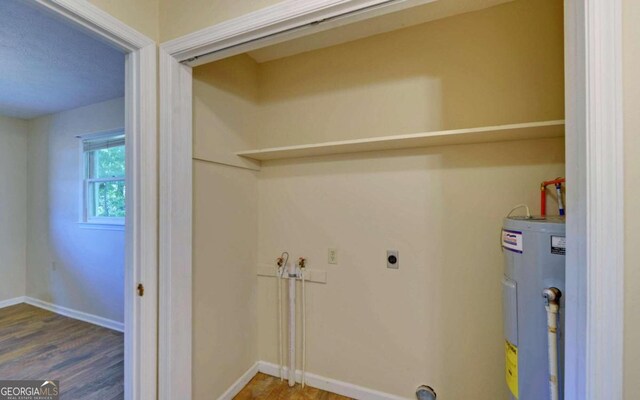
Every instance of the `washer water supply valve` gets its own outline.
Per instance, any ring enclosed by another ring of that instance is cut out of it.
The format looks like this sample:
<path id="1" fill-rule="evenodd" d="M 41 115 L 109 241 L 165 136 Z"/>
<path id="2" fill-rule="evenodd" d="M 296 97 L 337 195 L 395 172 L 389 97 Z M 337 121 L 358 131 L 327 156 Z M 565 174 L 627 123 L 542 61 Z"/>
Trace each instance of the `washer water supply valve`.
<path id="1" fill-rule="evenodd" d="M 276 258 L 276 263 L 278 267 L 283 267 L 288 261 L 289 257 L 289 253 L 285 251 L 285 252 L 282 253 L 280 257 Z"/>
<path id="2" fill-rule="evenodd" d="M 434 390 L 429 386 L 425 385 L 422 385 L 417 388 L 416 392 L 416 396 L 418 400 L 436 400 L 437 396 Z"/>
<path id="3" fill-rule="evenodd" d="M 554 185 L 556 189 L 559 212 L 561 216 L 565 215 L 565 210 L 563 202 L 562 193 L 562 184 L 566 183 L 566 179 L 561 177 L 556 178 L 556 179 L 548 181 L 543 181 L 540 186 L 541 216 L 544 217 L 546 216 L 546 187 L 550 185 Z"/>

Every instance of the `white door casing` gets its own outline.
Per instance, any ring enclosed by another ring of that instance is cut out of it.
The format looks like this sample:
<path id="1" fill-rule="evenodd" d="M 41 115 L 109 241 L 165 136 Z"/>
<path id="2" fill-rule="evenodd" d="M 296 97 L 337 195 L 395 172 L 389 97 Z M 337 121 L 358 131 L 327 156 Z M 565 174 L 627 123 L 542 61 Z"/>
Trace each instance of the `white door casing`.
<path id="1" fill-rule="evenodd" d="M 622 57 L 622 15 L 621 0 L 565 0 L 566 167 L 568 188 L 567 199 L 570 209 L 567 219 L 567 236 L 568 246 L 566 272 L 566 283 L 565 400 L 603 400 L 623 398 L 624 259 L 623 190 Z"/>
<path id="2" fill-rule="evenodd" d="M 565 0 L 566 162 L 569 214 L 567 220 L 568 251 L 567 256 L 566 373 L 565 392 L 567 400 L 608 400 L 622 399 L 623 276 L 622 118 L 621 95 L 621 0 Z M 422 2 L 401 2 L 387 8 L 375 8 L 388 2 L 381 0 L 312 0 L 307 1 L 285 0 L 275 5 L 193 33 L 160 45 L 161 140 L 160 269 L 160 400 L 191 399 L 191 322 L 192 180 L 192 86 L 191 67 L 315 32 L 318 28 L 290 30 L 313 21 L 318 21 L 363 8 L 370 11 L 358 13 L 354 18 L 361 19 L 416 5 Z M 347 24 L 355 19 L 344 18 L 338 23 Z M 273 35 L 286 30 L 285 35 Z"/>

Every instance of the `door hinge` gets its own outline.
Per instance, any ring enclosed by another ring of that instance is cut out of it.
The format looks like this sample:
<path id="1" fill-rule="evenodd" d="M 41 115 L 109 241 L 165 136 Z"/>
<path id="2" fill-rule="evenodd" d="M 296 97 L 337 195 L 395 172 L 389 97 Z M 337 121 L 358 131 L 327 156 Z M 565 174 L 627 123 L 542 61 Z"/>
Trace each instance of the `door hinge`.
<path id="1" fill-rule="evenodd" d="M 144 296 L 144 285 L 141 283 L 137 285 L 137 292 L 140 297 Z"/>

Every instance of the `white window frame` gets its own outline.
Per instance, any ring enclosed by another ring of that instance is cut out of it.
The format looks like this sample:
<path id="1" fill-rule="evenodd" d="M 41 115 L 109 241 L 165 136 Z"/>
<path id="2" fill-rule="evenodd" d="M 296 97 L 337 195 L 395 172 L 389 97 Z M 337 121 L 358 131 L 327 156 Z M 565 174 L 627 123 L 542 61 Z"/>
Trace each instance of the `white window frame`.
<path id="1" fill-rule="evenodd" d="M 126 177 L 108 178 L 91 178 L 87 177 L 87 155 L 84 149 L 84 142 L 88 140 L 94 140 L 116 136 L 125 135 L 124 127 L 116 129 L 84 135 L 78 137 L 80 140 L 80 176 L 81 188 L 80 211 L 81 219 L 80 223 L 86 228 L 124 230 L 125 222 L 126 218 L 108 217 L 91 217 L 89 210 L 89 187 L 91 183 L 100 182 L 124 181 L 126 186 L 127 181 Z"/>

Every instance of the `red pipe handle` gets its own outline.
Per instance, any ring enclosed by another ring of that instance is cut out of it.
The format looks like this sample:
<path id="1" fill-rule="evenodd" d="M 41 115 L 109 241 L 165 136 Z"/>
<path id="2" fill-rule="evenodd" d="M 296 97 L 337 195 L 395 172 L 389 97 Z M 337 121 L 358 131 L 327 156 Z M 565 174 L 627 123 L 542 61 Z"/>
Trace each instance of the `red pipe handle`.
<path id="1" fill-rule="evenodd" d="M 565 183 L 567 179 L 563 178 L 556 178 L 556 179 L 548 181 L 544 181 L 541 183 L 540 190 L 541 195 L 540 199 L 541 203 L 541 216 L 546 216 L 546 187 L 550 185 L 560 184 L 561 183 Z"/>

